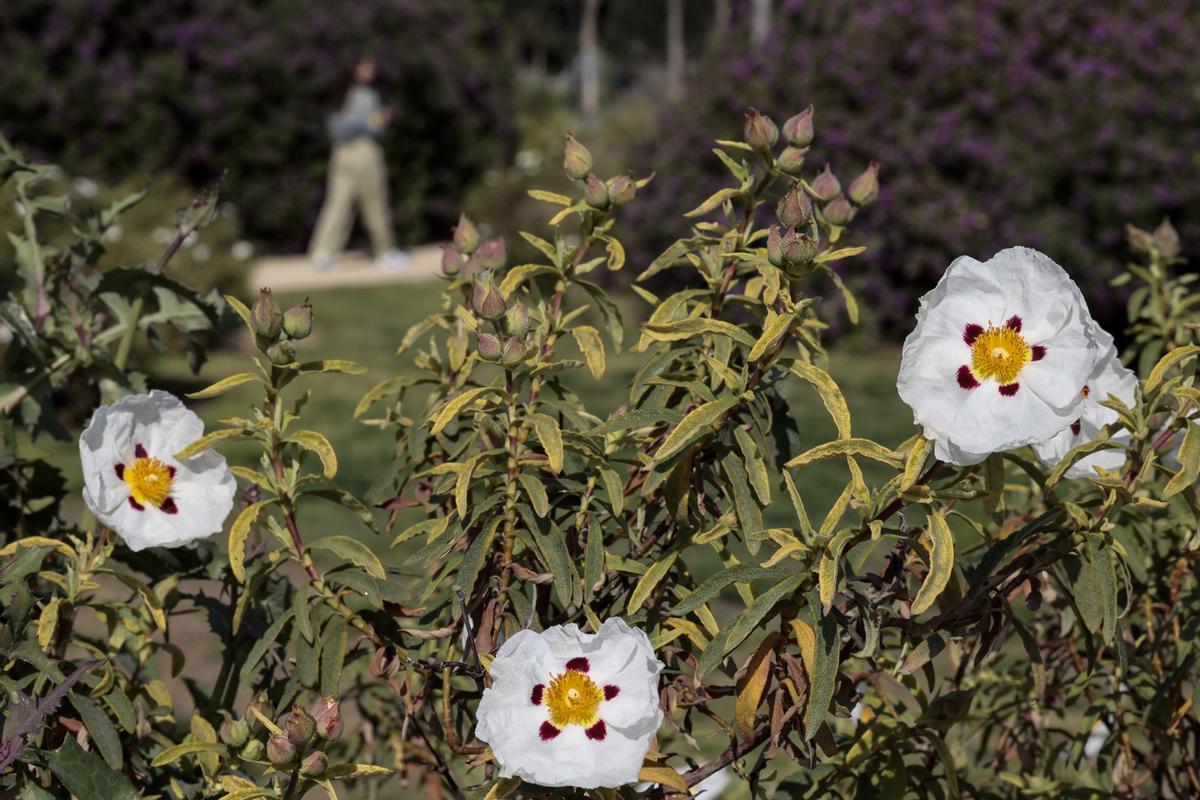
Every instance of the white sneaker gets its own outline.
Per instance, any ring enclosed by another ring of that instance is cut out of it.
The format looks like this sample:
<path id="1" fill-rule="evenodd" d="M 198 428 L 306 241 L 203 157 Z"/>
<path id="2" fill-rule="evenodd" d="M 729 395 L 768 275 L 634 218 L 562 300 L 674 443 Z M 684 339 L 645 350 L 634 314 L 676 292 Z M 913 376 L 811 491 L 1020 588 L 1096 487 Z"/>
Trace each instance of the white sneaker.
<path id="1" fill-rule="evenodd" d="M 335 265 L 335 259 L 331 254 L 324 252 L 318 252 L 313 255 L 311 260 L 317 270 L 324 272 L 331 270 Z"/>
<path id="2" fill-rule="evenodd" d="M 375 264 L 377 268 L 383 271 L 398 271 L 402 270 L 407 266 L 409 259 L 408 255 L 404 251 L 398 250 L 390 250 L 375 259 Z"/>

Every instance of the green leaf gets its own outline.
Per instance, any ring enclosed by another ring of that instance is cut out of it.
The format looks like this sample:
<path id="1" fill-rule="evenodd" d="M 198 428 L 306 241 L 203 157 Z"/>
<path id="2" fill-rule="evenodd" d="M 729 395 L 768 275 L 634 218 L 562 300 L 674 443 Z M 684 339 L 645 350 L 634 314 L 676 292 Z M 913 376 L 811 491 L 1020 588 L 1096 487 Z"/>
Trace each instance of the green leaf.
<path id="1" fill-rule="evenodd" d="M 749 535 L 763 529 L 762 510 L 752 493 L 746 468 L 739 454 L 731 450 L 721 460 L 721 467 L 727 478 L 729 491 L 732 495 L 734 506 L 742 531 L 743 539 L 748 542 L 751 553 L 757 552 L 758 544 L 756 540 L 750 540 Z"/>
<path id="2" fill-rule="evenodd" d="M 560 472 L 563 467 L 563 442 L 561 430 L 556 419 L 546 414 L 536 413 L 529 416 L 529 420 L 533 425 L 535 433 L 545 452 L 551 469 L 556 473 Z"/>
<path id="3" fill-rule="evenodd" d="M 455 577 L 454 587 L 457 592 L 461 592 L 469 601 L 473 590 L 475 582 L 493 542 L 502 519 L 496 517 L 472 540 Z"/>
<path id="4" fill-rule="evenodd" d="M 337 456 L 332 444 L 325 436 L 315 431 L 307 430 L 301 430 L 289 434 L 284 441 L 293 443 L 316 454 L 322 462 L 324 476 L 329 480 L 336 476 L 338 468 Z"/>
<path id="5" fill-rule="evenodd" d="M 293 618 L 293 611 L 289 609 L 277 617 L 261 636 L 255 640 L 254 644 L 242 665 L 239 671 L 239 685 L 244 686 L 249 684 L 259 672 L 259 664 L 268 651 L 275 643 L 284 627 Z"/>
<path id="6" fill-rule="evenodd" d="M 595 515 L 589 515 L 589 522 L 588 535 L 585 550 L 584 572 L 585 596 L 590 601 L 597 585 L 601 578 L 605 564 L 605 557 L 603 537 L 603 532 Z"/>
<path id="7" fill-rule="evenodd" d="M 208 754 L 225 755 L 227 749 L 224 744 L 208 742 L 189 741 L 172 746 L 161 751 L 151 762 L 151 766 L 158 767 L 170 764 L 186 755 L 195 754 Z"/>
<path id="8" fill-rule="evenodd" d="M 892 451 L 873 441 L 863 438 L 849 438 L 834 441 L 819 445 L 793 458 L 784 465 L 789 468 L 804 465 L 822 459 L 834 456 L 847 455 L 857 455 L 872 459 L 893 466 L 900 466 L 901 462 Z"/>
<path id="9" fill-rule="evenodd" d="M 914 485 L 920 476 L 921 469 L 924 465 L 929 446 L 929 440 L 920 434 L 915 440 L 906 458 L 903 474 L 898 488 L 900 492 L 906 491 Z"/>
<path id="10" fill-rule="evenodd" d="M 911 616 L 916 617 L 931 607 L 950 579 L 954 563 L 954 544 L 953 535 L 940 509 L 931 513 L 929 517 L 929 531 L 931 539 L 930 561 L 928 573 L 911 605 Z"/>
<path id="11" fill-rule="evenodd" d="M 217 442 L 228 439 L 246 437 L 251 435 L 248 431 L 238 428 L 212 430 L 173 455 L 175 458 L 182 461 L 209 449 Z"/>
<path id="12" fill-rule="evenodd" d="M 765 326 L 761 335 L 747 356 L 748 360 L 752 362 L 758 361 L 766 352 L 785 336 L 795 321 L 795 315 L 788 313 L 776 314 Z"/>
<path id="13" fill-rule="evenodd" d="M 604 376 L 606 366 L 604 345 L 598 332 L 594 327 L 584 325 L 575 327 L 570 331 L 581 351 L 584 355 L 593 378 L 598 380 Z"/>
<path id="14" fill-rule="evenodd" d="M 816 734 L 828 709 L 834 692 L 839 662 L 840 639 L 835 618 L 830 612 L 822 613 L 818 596 L 810 594 L 808 606 L 809 623 L 814 635 L 813 662 L 811 666 L 809 697 L 804 716 L 805 726 L 805 740 L 811 740 Z"/>
<path id="15" fill-rule="evenodd" d="M 631 616 L 639 610 L 652 592 L 665 576 L 674 564 L 677 558 L 678 552 L 672 552 L 650 566 L 646 573 L 641 576 L 630 595 L 625 614 Z"/>
<path id="16" fill-rule="evenodd" d="M 795 574 L 793 570 L 781 567 L 773 567 L 767 568 L 752 564 L 736 566 L 715 574 L 703 582 L 689 595 L 678 603 L 671 611 L 671 615 L 680 616 L 690 613 L 718 595 L 726 587 L 734 582 L 747 583 L 757 580 L 770 581 L 781 581 Z"/>
<path id="17" fill-rule="evenodd" d="M 739 401 L 739 397 L 725 397 L 701 405 L 689 412 L 671 432 L 652 458 L 656 462 L 660 462 L 671 457 L 688 445 L 708 432 L 711 426 L 727 411 L 735 406 Z"/>
<path id="18" fill-rule="evenodd" d="M 611 433 L 632 429 L 647 427 L 665 422 L 670 423 L 677 423 L 684 417 L 681 413 L 673 409 L 652 409 L 645 408 L 634 410 L 613 418 L 591 429 L 588 433 L 592 436 L 601 436 Z"/>
<path id="19" fill-rule="evenodd" d="M 439 434 L 451 420 L 455 418 L 460 410 L 480 396 L 493 391 L 492 387 L 475 387 L 462 392 L 447 401 L 440 411 L 435 416 L 431 416 L 432 426 L 431 433 L 435 435 Z"/>
<path id="20" fill-rule="evenodd" d="M 1177 457 L 1181 465 L 1179 471 L 1169 480 L 1164 489 L 1163 494 L 1164 499 L 1169 498 L 1189 487 L 1195 485 L 1200 474 L 1200 425 L 1194 422 L 1189 422 L 1184 435 Z"/>
<path id="21" fill-rule="evenodd" d="M 98 755 L 82 750 L 73 737 L 67 737 L 59 749 L 47 755 L 47 765 L 72 795 L 81 798 L 103 798 L 107 800 L 140 800 L 140 796 L 126 777 L 108 766 Z"/>
<path id="22" fill-rule="evenodd" d="M 123 750 L 119 734 L 112 720 L 99 704 L 90 698 L 73 692 L 70 698 L 97 749 L 107 764 L 115 770 L 120 771 L 123 766 Z"/>
<path id="23" fill-rule="evenodd" d="M 738 647 L 780 600 L 792 594 L 807 577 L 790 573 L 789 576 L 765 591 L 735 618 L 732 625 L 722 628 L 705 649 L 697 665 L 695 674 L 697 679 L 701 679 L 714 668 L 719 665 L 726 655 Z"/>
<path id="24" fill-rule="evenodd" d="M 261 378 L 258 374 L 251 372 L 242 372 L 224 378 L 197 392 L 186 394 L 189 399 L 203 399 L 217 396 L 237 386 L 250 382 L 257 381 L 261 383 Z"/>
<path id="25" fill-rule="evenodd" d="M 835 422 L 840 439 L 849 439 L 851 435 L 851 419 L 847 404 L 839 387 L 829 374 L 815 365 L 800 361 L 791 363 L 790 369 L 793 374 L 811 384 L 817 391 L 826 409 Z"/>
<path id="26" fill-rule="evenodd" d="M 547 534 L 538 529 L 532 531 L 545 564 L 552 574 L 554 591 L 560 603 L 565 607 L 570 604 L 574 590 L 575 577 L 571 567 L 571 557 L 567 549 L 562 531 L 555 527 Z"/>
<path id="27" fill-rule="evenodd" d="M 322 696 L 329 697 L 338 697 L 348 638 L 347 622 L 339 616 L 333 616 L 327 623 L 323 634 L 321 650 L 320 685 L 319 689 Z"/>
<path id="28" fill-rule="evenodd" d="M 343 535 L 335 535 L 321 538 L 307 544 L 307 549 L 328 551 L 352 563 L 361 568 L 374 578 L 381 580 L 386 579 L 386 572 L 382 564 L 369 547 L 365 544 L 359 541 Z"/>
<path id="29" fill-rule="evenodd" d="M 716 335 L 728 337 L 752 349 L 756 343 L 754 338 L 741 327 L 725 321 L 705 318 L 689 318 L 665 323 L 647 323 L 642 330 L 651 338 L 658 341 L 680 341 L 700 335 Z"/>
<path id="30" fill-rule="evenodd" d="M 241 583 L 245 583 L 245 570 L 244 563 L 246 542 L 253 525 L 257 520 L 262 509 L 274 501 L 265 500 L 250 505 L 241 511 L 235 520 L 230 530 L 229 543 L 229 560 L 231 569 L 236 579 Z"/>
<path id="31" fill-rule="evenodd" d="M 822 606 L 827 614 L 831 607 L 836 591 L 838 580 L 838 566 L 843 549 L 856 532 L 852 527 L 840 531 L 828 542 L 821 556 L 818 568 L 819 598 Z"/>
<path id="32" fill-rule="evenodd" d="M 536 476 L 522 471 L 516 477 L 524 489 L 537 516 L 544 518 L 549 510 L 549 505 L 547 493 L 543 484 Z"/>
<path id="33" fill-rule="evenodd" d="M 1174 349 L 1162 356 L 1151 370 L 1145 384 L 1145 392 L 1150 393 L 1160 384 L 1166 371 L 1183 360 L 1200 352 L 1200 345 L 1185 345 Z"/>

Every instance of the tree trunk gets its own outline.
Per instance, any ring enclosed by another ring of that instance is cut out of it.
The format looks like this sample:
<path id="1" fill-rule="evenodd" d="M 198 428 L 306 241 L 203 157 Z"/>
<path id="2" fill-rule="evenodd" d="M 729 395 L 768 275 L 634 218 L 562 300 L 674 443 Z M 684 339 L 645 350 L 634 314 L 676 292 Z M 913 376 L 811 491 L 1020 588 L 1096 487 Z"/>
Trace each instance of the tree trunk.
<path id="1" fill-rule="evenodd" d="M 715 0 L 712 26 L 710 30 L 710 44 L 717 44 L 723 41 L 727 36 L 731 26 L 732 14 L 732 7 L 731 0 Z"/>
<path id="2" fill-rule="evenodd" d="M 756 44 L 763 44 L 769 36 L 772 18 L 772 0 L 753 0 L 751 23 L 751 31 L 752 41 Z"/>
<path id="3" fill-rule="evenodd" d="M 685 75 L 686 63 L 683 6 L 683 0 L 667 0 L 667 97 L 673 101 L 683 100 L 685 93 Z"/>
<path id="4" fill-rule="evenodd" d="M 600 102 L 600 58 L 598 38 L 598 19 L 601 0 L 583 0 L 584 6 L 579 35 L 580 100 L 583 112 L 590 117 L 598 114 Z"/>

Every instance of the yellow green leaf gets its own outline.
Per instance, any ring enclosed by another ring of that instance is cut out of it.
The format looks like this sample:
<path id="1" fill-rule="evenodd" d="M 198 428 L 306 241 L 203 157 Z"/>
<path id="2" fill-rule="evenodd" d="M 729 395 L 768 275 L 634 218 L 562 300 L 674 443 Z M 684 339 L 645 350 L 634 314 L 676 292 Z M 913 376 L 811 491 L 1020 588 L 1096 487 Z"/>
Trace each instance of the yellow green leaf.
<path id="1" fill-rule="evenodd" d="M 571 329 L 571 333 L 580 349 L 584 355 L 593 378 L 598 379 L 602 378 L 606 368 L 605 349 L 599 333 L 594 327 L 583 325 Z"/>
<path id="2" fill-rule="evenodd" d="M 851 419 L 847 404 L 839 387 L 829 374 L 815 365 L 800 361 L 792 362 L 790 370 L 797 376 L 811 384 L 817 391 L 826 409 L 833 419 L 838 430 L 839 439 L 847 439 L 851 437 Z"/>
<path id="3" fill-rule="evenodd" d="M 203 399 L 217 396 L 234 387 L 250 382 L 257 381 L 261 382 L 260 376 L 252 372 L 242 372 L 224 378 L 197 392 L 186 394 L 189 399 Z"/>
<path id="4" fill-rule="evenodd" d="M 460 410 L 473 401 L 484 394 L 492 391 L 491 387 L 475 387 L 462 392 L 449 400 L 436 415 L 431 417 L 432 423 L 432 432 L 435 436 L 440 433 L 450 421 L 456 417 Z"/>
<path id="5" fill-rule="evenodd" d="M 364 374 L 368 371 L 365 366 L 353 361 L 342 359 L 325 359 L 305 362 L 299 364 L 299 370 L 306 373 L 335 373 L 355 375 Z"/>
<path id="6" fill-rule="evenodd" d="M 1163 499 L 1169 498 L 1195 484 L 1200 473 L 1200 425 L 1189 421 L 1177 457 L 1181 465 L 1180 469 L 1167 483 L 1163 493 Z"/>
<path id="7" fill-rule="evenodd" d="M 501 293 L 506 299 L 524 282 L 530 278 L 542 275 L 559 275 L 558 270 L 552 266 L 543 264 L 524 264 L 510 268 L 499 287 Z"/>
<path id="8" fill-rule="evenodd" d="M 184 460 L 208 449 L 217 442 L 233 438 L 244 437 L 250 435 L 246 430 L 238 428 L 226 428 L 212 431 L 204 435 L 173 455 L 179 460 Z"/>
<path id="9" fill-rule="evenodd" d="M 639 580 L 630 595 L 626 613 L 632 615 L 638 611 L 655 588 L 674 564 L 677 558 L 677 552 L 672 552 L 651 566 Z"/>
<path id="10" fill-rule="evenodd" d="M 867 247 L 861 246 L 851 246 L 832 250 L 828 250 L 817 255 L 814 259 L 814 263 L 824 263 L 843 259 L 857 255 L 865 251 Z"/>
<path id="11" fill-rule="evenodd" d="M 557 420 L 545 414 L 536 413 L 529 416 L 537 437 L 547 456 L 551 469 L 556 473 L 561 472 L 563 465 L 563 447 L 562 434 Z"/>
<path id="12" fill-rule="evenodd" d="M 252 318 L 252 313 L 250 309 L 233 295 L 228 294 L 223 296 L 226 301 L 242 319 L 253 336 L 255 330 Z"/>
<path id="13" fill-rule="evenodd" d="M 725 336 L 731 338 L 747 347 L 754 347 L 755 339 L 741 327 L 724 321 L 705 318 L 688 318 L 683 320 L 661 323 L 647 323 L 644 327 L 644 333 L 652 339 L 659 341 L 681 341 L 695 336 L 709 334 Z"/>
<path id="14" fill-rule="evenodd" d="M 834 441 L 819 445 L 795 457 L 786 463 L 786 467 L 794 467 L 804 465 L 827 457 L 846 455 L 857 455 L 872 459 L 893 466 L 899 466 L 900 462 L 893 452 L 873 441 L 863 438 L 849 438 Z"/>
<path id="15" fill-rule="evenodd" d="M 691 794 L 689 787 L 680 774 L 670 767 L 643 766 L 638 775 L 638 780 L 647 782 L 656 783 L 687 794 Z"/>
<path id="16" fill-rule="evenodd" d="M 532 198 L 541 201 L 564 206 L 570 206 L 574 201 L 568 196 L 552 192 L 539 189 L 530 189 L 527 194 Z"/>
<path id="17" fill-rule="evenodd" d="M 775 648 L 781 639 L 778 633 L 773 633 L 765 638 L 745 665 L 743 677 L 738 681 L 736 688 L 735 717 L 735 728 L 739 742 L 749 742 L 753 737 L 758 709 L 770 675 L 770 669 Z"/>
<path id="18" fill-rule="evenodd" d="M 911 615 L 915 617 L 930 608 L 946 586 L 951 576 L 954 563 L 954 545 L 953 536 L 942 512 L 938 510 L 931 513 L 929 517 L 929 530 L 931 541 L 930 560 L 928 573 L 911 606 Z"/>
<path id="19" fill-rule="evenodd" d="M 737 197 L 741 194 L 740 188 L 731 188 L 727 187 L 719 190 L 704 200 L 700 205 L 684 214 L 685 217 L 694 217 L 703 215 L 715 209 L 727 200 Z"/>
<path id="20" fill-rule="evenodd" d="M 795 319 L 794 315 L 789 313 L 774 315 L 764 328 L 763 332 L 751 350 L 747 357 L 749 361 L 757 361 L 788 332 Z"/>
<path id="21" fill-rule="evenodd" d="M 856 532 L 854 528 L 847 528 L 838 532 L 828 543 L 821 556 L 818 569 L 819 593 L 821 603 L 827 612 L 835 596 L 838 580 L 838 569 L 840 557 L 846 545 Z"/>
<path id="22" fill-rule="evenodd" d="M 307 548 L 311 550 L 322 550 L 330 552 L 360 567 L 372 577 L 381 580 L 386 579 L 386 573 L 382 564 L 369 547 L 362 542 L 343 535 L 336 535 L 324 537 L 307 544 Z"/>
<path id="23" fill-rule="evenodd" d="M 689 412 L 671 432 L 652 458 L 656 461 L 661 461 L 671 457 L 694 439 L 705 429 L 710 426 L 738 402 L 738 398 L 726 397 L 703 404 Z"/>
<path id="24" fill-rule="evenodd" d="M 222 744 L 211 742 L 188 741 L 167 748 L 159 753 L 151 762 L 151 766 L 160 767 L 171 763 L 186 755 L 197 753 L 211 753 L 220 755 L 226 753 L 226 747 Z"/>
<path id="25" fill-rule="evenodd" d="M 20 548 L 37 547 L 54 547 L 65 556 L 72 557 L 76 555 L 75 551 L 66 543 L 42 536 L 27 536 L 10 543 L 0 550 L 0 558 L 11 556 Z"/>
<path id="26" fill-rule="evenodd" d="M 902 479 L 898 489 L 903 492 L 912 487 L 918 478 L 925 461 L 925 457 L 928 450 L 929 440 L 920 434 L 916 439 L 906 458 Z"/>
<path id="27" fill-rule="evenodd" d="M 55 597 L 44 606 L 38 620 L 37 627 L 37 640 L 39 647 L 43 650 L 48 649 L 50 645 L 57 627 L 61 602 L 61 598 Z"/>
<path id="28" fill-rule="evenodd" d="M 229 560 L 231 569 L 237 581 L 245 583 L 245 570 L 244 565 L 246 541 L 252 528 L 263 508 L 271 503 L 271 500 L 265 500 L 250 505 L 241 511 L 231 527 L 229 541 Z"/>
<path id="29" fill-rule="evenodd" d="M 1200 353 L 1200 345 L 1186 345 L 1174 349 L 1162 356 L 1150 372 L 1145 383 L 1145 391 L 1148 393 L 1152 391 L 1162 382 L 1165 372 L 1174 365 L 1191 356 Z"/>
<path id="30" fill-rule="evenodd" d="M 317 432 L 309 430 L 302 430 L 289 434 L 284 441 L 293 443 L 316 454 L 322 462 L 324 476 L 328 479 L 335 478 L 338 468 L 338 463 L 336 453 L 332 445 L 325 436 Z"/>

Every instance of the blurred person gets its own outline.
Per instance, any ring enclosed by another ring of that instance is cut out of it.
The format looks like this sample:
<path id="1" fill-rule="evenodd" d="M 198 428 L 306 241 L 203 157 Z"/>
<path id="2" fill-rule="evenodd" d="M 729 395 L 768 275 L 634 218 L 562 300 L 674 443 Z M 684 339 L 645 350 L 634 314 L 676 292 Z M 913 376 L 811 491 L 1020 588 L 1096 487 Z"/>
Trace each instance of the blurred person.
<path id="1" fill-rule="evenodd" d="M 356 205 L 361 209 L 362 219 L 369 235 L 377 266 L 386 270 L 400 269 L 407 262 L 407 256 L 395 247 L 389 206 L 386 165 L 380 141 L 393 112 L 382 104 L 379 94 L 372 86 L 376 73 L 374 58 L 365 55 L 355 66 L 350 84 L 341 99 L 341 108 L 327 118 L 327 128 L 333 147 L 328 176 L 327 192 L 314 232 L 309 252 L 318 269 L 327 270 L 333 267 L 337 255 L 346 245 L 351 230 Z"/>

